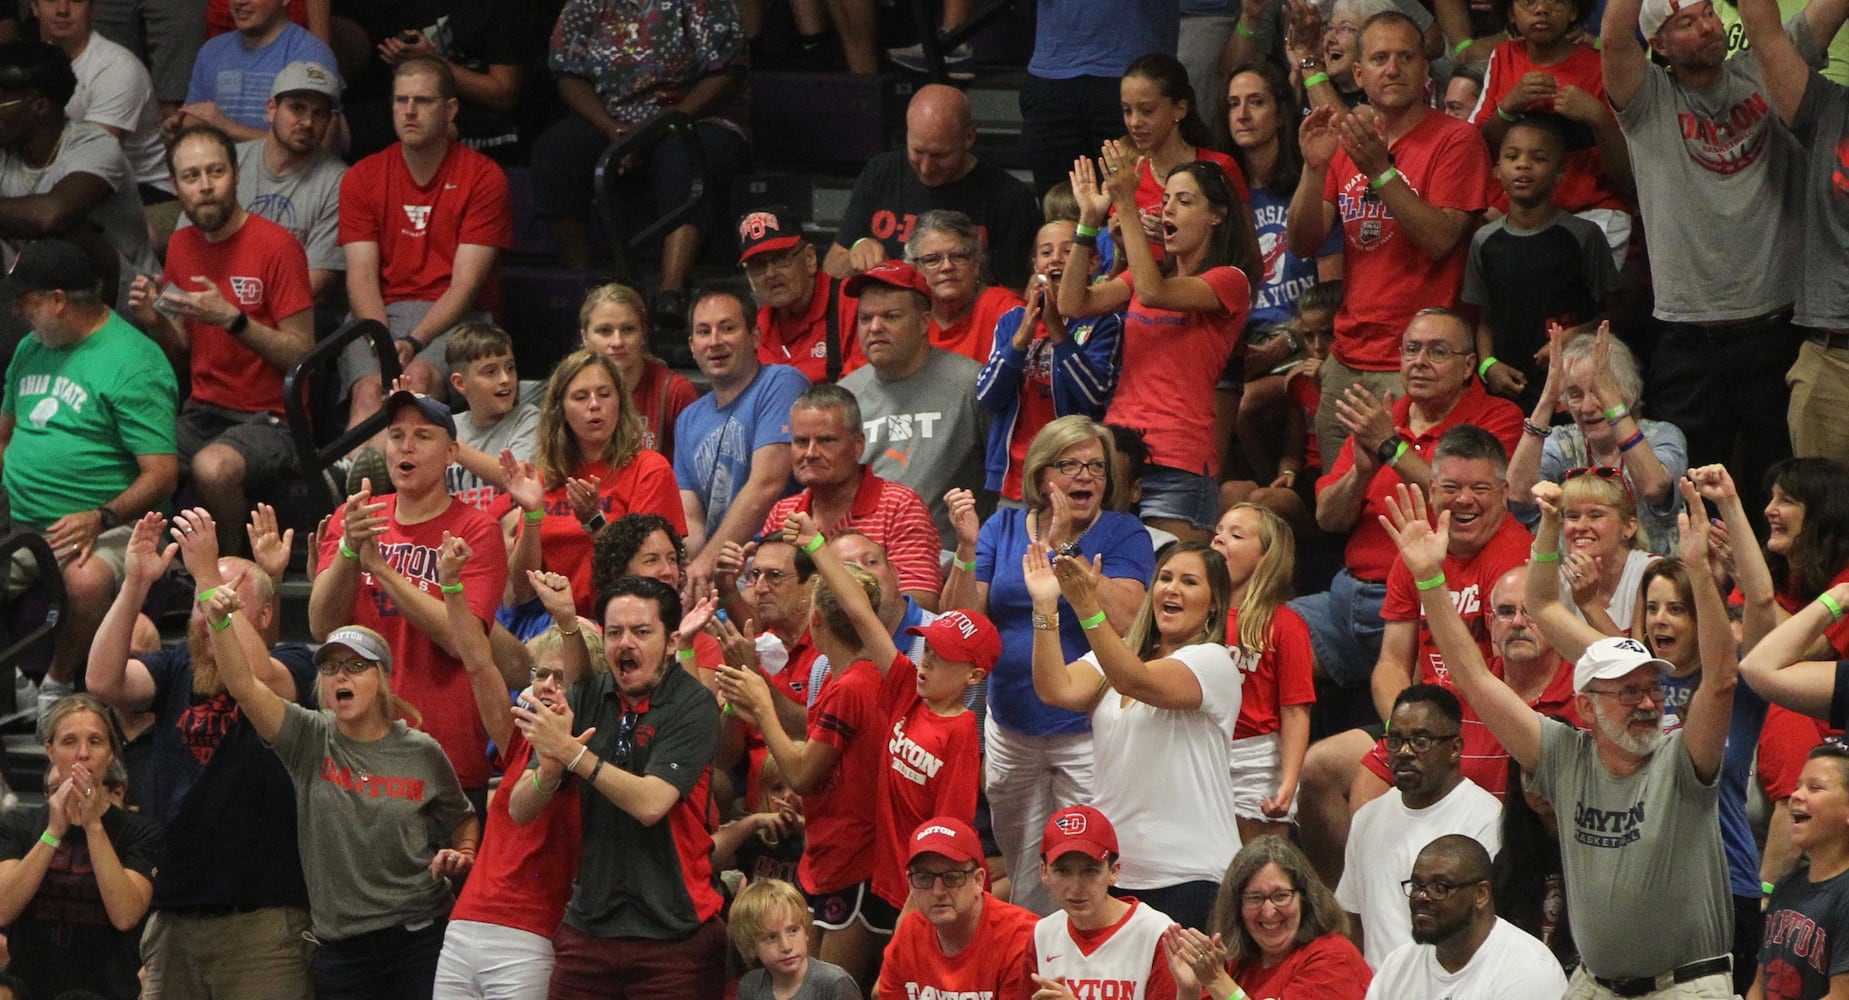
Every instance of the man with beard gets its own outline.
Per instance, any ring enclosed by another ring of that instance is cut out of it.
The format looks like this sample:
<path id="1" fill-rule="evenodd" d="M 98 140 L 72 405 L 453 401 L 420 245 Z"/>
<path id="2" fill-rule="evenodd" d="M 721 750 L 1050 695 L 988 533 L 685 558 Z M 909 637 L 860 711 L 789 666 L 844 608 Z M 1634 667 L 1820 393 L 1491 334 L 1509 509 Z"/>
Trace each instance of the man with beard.
<path id="1" fill-rule="evenodd" d="M 276 75 L 268 105 L 269 135 L 238 144 L 238 200 L 250 211 L 282 226 L 302 245 L 308 260 L 310 286 L 318 303 L 324 303 L 336 293 L 347 263 L 338 242 L 339 189 L 348 167 L 324 147 L 327 136 L 340 109 L 340 82 L 331 69 L 312 62 L 295 62 Z"/>
<path id="2" fill-rule="evenodd" d="M 1568 987 L 1558 963 L 1542 943 L 1496 915 L 1491 887 L 1491 858 L 1484 846 L 1463 835 L 1446 835 L 1421 849 L 1408 880 L 1402 883 L 1412 920 L 1412 941 L 1398 948 L 1379 966 L 1367 994 L 1367 1000 L 1437 996 L 1456 996 L 1501 1000 L 1557 1000 Z"/>
<path id="3" fill-rule="evenodd" d="M 552 712 L 543 705 L 514 709 L 514 718 L 535 751 L 526 775 L 515 781 L 507 807 L 515 823 L 531 822 L 561 785 L 536 779 L 544 760 L 559 765 L 581 781 L 583 849 L 575 888 L 554 941 L 556 960 L 549 995 L 560 1000 L 608 996 L 612 982 L 620 982 L 631 996 L 715 997 L 723 992 L 726 936 L 710 860 L 711 765 L 717 747 L 720 713 L 714 697 L 687 671 L 675 666 L 673 624 L 682 620 L 681 602 L 674 590 L 656 579 L 631 576 L 618 579 L 600 598 L 608 672 L 580 679 L 569 692 L 570 715 Z"/>
<path id="4" fill-rule="evenodd" d="M 285 372 L 314 345 L 313 306 L 305 257 L 299 244 L 281 227 L 244 209 L 237 196 L 239 171 L 236 150 L 230 136 L 209 125 L 183 129 L 167 152 L 170 173 L 182 210 L 192 225 L 173 234 L 160 286 L 147 275 L 135 275 L 129 299 L 135 319 L 176 363 L 190 363 L 191 395 L 180 410 L 176 433 L 179 454 L 205 507 L 219 525 L 221 549 L 235 552 L 239 545 L 238 523 L 247 507 L 246 491 L 286 475 L 295 468 L 294 447 L 284 420 L 283 380 Z"/>
<path id="5" fill-rule="evenodd" d="M 775 204 L 747 214 L 739 221 L 740 267 L 745 271 L 753 292 L 760 301 L 757 324 L 759 332 L 758 355 L 761 364 L 786 364 L 797 368 L 812 384 L 830 383 L 865 363 L 855 332 L 855 304 L 845 296 L 843 280 L 820 270 L 814 245 L 804 238 L 801 220 L 783 206 Z"/>
<path id="6" fill-rule="evenodd" d="M 151 913 L 141 949 L 149 993 L 171 999 L 247 995 L 305 999 L 312 995 L 303 933 L 308 929 L 307 894 L 298 856 L 294 791 L 287 773 L 244 718 L 221 682 L 201 603 L 194 605 L 184 645 L 167 647 L 145 658 L 130 657 L 131 634 L 143 603 L 178 551 L 201 592 L 229 586 L 238 592 L 246 613 L 232 616 L 230 626 L 262 680 L 279 695 L 311 707 L 315 673 L 310 650 L 299 643 L 276 643 L 281 621 L 272 578 L 247 559 L 221 558 L 208 513 L 198 508 L 175 515 L 170 533 L 178 544 L 163 544 L 169 522 L 154 512 L 137 521 L 126 550 L 123 585 L 91 644 L 86 679 L 89 690 L 120 714 L 153 712 L 152 743 L 144 762 L 131 777 L 147 812 L 170 833 L 154 882 Z"/>
<path id="7" fill-rule="evenodd" d="M 1609 637 L 1590 644 L 1575 664 L 1576 708 L 1592 728 L 1587 732 L 1542 717 L 1490 671 L 1449 600 L 1437 587 L 1420 593 L 1426 617 L 1458 688 L 1509 754 L 1534 775 L 1532 788 L 1556 806 L 1568 902 L 1583 960 L 1566 995 L 1573 1000 L 1725 996 L 1731 994 L 1732 907 L 1718 814 L 1719 778 L 1737 677 L 1735 645 L 1720 593 L 1706 572 L 1693 578 L 1703 681 L 1691 697 L 1684 727 L 1665 736 L 1662 730 L 1662 674 L 1670 665 L 1633 638 Z M 1388 526 L 1405 562 L 1420 580 L 1441 576 L 1450 518 L 1429 522 L 1423 491 L 1413 486 L 1389 504 Z M 1684 559 L 1706 562 L 1708 520 L 1683 517 Z M 1698 511 L 1700 496 L 1685 482 L 1684 498 Z M 1553 562 L 1558 553 L 1538 552 L 1536 561 Z"/>
<path id="8" fill-rule="evenodd" d="M 1388 954 L 1409 940 L 1410 926 L 1399 885 L 1419 847 L 1444 834 L 1464 834 L 1493 849 L 1499 845 L 1500 801 L 1463 775 L 1460 766 L 1464 743 L 1461 732 L 1463 713 L 1456 695 L 1436 684 L 1415 684 L 1400 693 L 1393 707 L 1386 742 L 1395 786 L 1356 812 L 1343 873 L 1335 898 L 1349 914 L 1354 936 L 1370 965 L 1378 969 Z"/>

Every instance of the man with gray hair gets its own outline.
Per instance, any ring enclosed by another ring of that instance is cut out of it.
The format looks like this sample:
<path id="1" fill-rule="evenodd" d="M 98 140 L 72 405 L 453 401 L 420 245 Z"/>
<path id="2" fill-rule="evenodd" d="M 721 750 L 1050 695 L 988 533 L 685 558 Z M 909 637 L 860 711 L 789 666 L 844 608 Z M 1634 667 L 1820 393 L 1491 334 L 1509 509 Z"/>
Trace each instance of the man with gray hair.
<path id="1" fill-rule="evenodd" d="M 952 210 L 935 210 L 920 216 L 906 245 L 905 260 L 926 278 L 931 302 L 930 340 L 933 346 L 969 357 L 980 365 L 988 360 L 997 323 L 1003 314 L 1023 304 L 1021 296 L 1010 287 L 985 286 L 988 258 L 978 226 L 964 213 Z"/>
<path id="2" fill-rule="evenodd" d="M 795 513 L 809 513 L 828 539 L 848 531 L 860 533 L 884 549 L 898 572 L 898 590 L 928 610 L 935 610 L 942 582 L 939 536 L 927 506 L 911 488 L 878 476 L 859 459 L 866 446 L 861 407 L 852 392 L 838 385 L 824 384 L 812 387 L 795 399 L 790 414 L 791 471 L 803 490 L 774 504 L 760 532 L 766 537 L 782 530 L 786 518 Z"/>

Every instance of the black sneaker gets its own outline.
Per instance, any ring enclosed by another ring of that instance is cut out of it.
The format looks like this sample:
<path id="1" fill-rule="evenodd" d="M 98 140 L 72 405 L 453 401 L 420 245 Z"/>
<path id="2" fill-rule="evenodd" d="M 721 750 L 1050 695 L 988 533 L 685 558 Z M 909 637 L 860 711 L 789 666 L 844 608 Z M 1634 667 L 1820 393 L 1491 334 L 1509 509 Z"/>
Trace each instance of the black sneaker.
<path id="1" fill-rule="evenodd" d="M 666 332 L 682 332 L 688 328 L 687 310 L 688 300 L 686 291 L 678 289 L 664 289 L 657 292 L 650 313 L 652 323 L 656 330 Z"/>
<path id="2" fill-rule="evenodd" d="M 373 447 L 363 447 L 352 454 L 346 476 L 345 486 L 349 495 L 359 493 L 365 480 L 370 480 L 372 495 L 377 496 L 396 492 L 389 477 L 389 471 L 384 454 Z"/>

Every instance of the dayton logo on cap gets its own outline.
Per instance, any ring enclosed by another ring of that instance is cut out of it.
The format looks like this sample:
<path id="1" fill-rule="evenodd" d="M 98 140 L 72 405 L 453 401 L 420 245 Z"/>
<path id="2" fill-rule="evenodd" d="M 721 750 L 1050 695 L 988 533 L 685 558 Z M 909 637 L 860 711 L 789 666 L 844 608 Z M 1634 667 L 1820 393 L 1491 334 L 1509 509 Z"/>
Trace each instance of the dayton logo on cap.
<path id="1" fill-rule="evenodd" d="M 1617 649 L 1627 652 L 1648 656 L 1651 652 L 1642 644 L 1633 638 L 1623 637 L 1612 645 Z"/>
<path id="2" fill-rule="evenodd" d="M 914 840 L 920 840 L 933 835 L 952 837 L 956 837 L 956 831 L 940 825 L 933 825 L 922 828 L 914 834 Z"/>
<path id="3" fill-rule="evenodd" d="M 1058 817 L 1054 821 L 1060 831 L 1069 836 L 1079 836 L 1086 832 L 1088 824 L 1087 817 L 1081 813 L 1071 813 Z"/>

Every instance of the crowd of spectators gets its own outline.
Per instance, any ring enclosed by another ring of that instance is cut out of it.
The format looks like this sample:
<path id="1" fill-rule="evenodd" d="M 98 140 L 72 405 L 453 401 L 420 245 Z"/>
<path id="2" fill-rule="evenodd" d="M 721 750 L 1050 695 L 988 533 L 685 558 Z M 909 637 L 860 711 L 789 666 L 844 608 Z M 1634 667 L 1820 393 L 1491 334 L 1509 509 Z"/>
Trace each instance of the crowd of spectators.
<path id="1" fill-rule="evenodd" d="M 0 463 L 12 529 L 42 536 L 62 573 L 61 632 L 27 700 L 49 759 L 43 802 L 0 812 L 0 997 L 536 997 L 952 998 L 1823 998 L 1849 988 L 1849 657 L 1849 87 L 1831 56 L 1849 0 L 1646 0 L 1041 2 L 1021 102 L 1027 181 L 982 155 L 968 95 L 939 82 L 911 94 L 902 145 L 865 163 L 829 243 L 786 206 L 728 203 L 751 158 L 749 84 L 767 13 L 755 0 L 564 0 L 540 15 L 510 1 L 229 0 L 176 21 L 170 4 L 34 0 L 0 29 L 0 301 L 10 304 Z M 636 227 L 699 190 L 705 197 L 653 247 L 652 294 L 612 282 L 588 287 L 574 339 L 504 307 L 500 274 L 521 221 L 546 229 L 566 270 L 589 268 L 596 198 Z M 310 531 L 267 502 L 302 472 L 285 419 L 284 375 L 345 318 L 386 325 L 400 378 L 360 339 L 338 359 L 336 422 L 374 432 L 330 472 L 346 499 Z M 851 71 L 879 65 L 871 0 L 790 4 L 805 59 L 833 25 Z M 163 585 L 193 594 L 184 637 L 165 644 L 148 615 Z M 306 572 L 311 645 L 283 641 L 280 592 Z M 549 372 L 519 371 L 519 344 L 562 335 L 574 346 Z M 25 549 L 8 566 L 9 602 L 43 583 Z M 506 168 L 525 159 L 534 198 L 517 206 Z M 971 5 L 946 1 L 939 29 L 955 41 Z M 696 372 L 657 358 L 684 338 Z"/>

